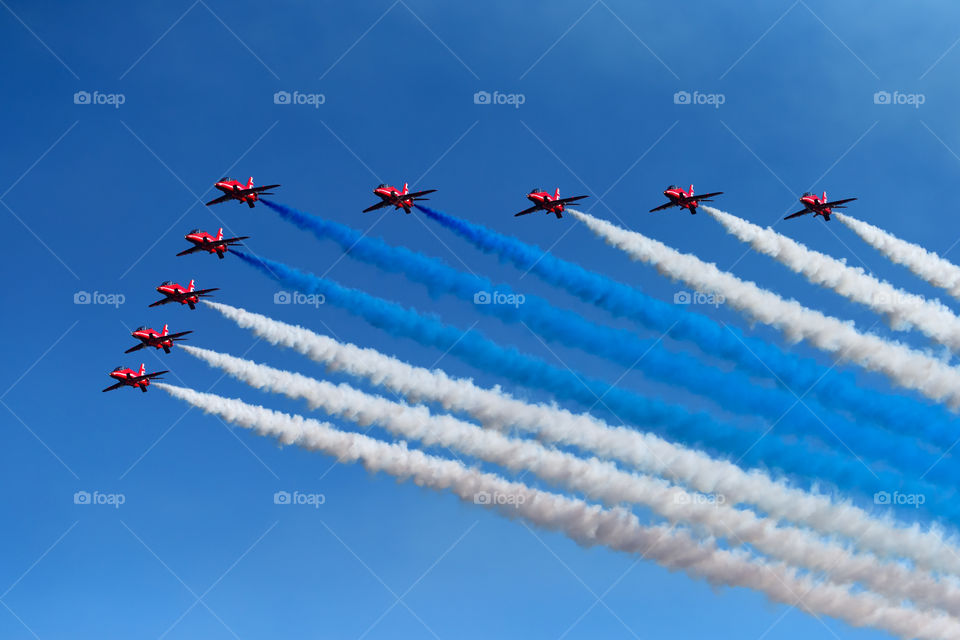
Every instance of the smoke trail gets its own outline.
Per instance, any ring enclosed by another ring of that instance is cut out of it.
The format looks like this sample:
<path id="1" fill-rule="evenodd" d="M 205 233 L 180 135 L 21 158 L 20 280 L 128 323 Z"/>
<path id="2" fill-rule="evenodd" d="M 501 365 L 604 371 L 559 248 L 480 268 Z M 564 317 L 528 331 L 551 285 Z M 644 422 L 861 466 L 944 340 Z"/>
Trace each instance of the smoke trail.
<path id="1" fill-rule="evenodd" d="M 537 389 L 548 389 L 557 396 L 577 402 L 583 406 L 594 407 L 602 397 L 602 405 L 623 421 L 645 427 L 656 426 L 682 442 L 705 443 L 718 450 L 744 452 L 740 459 L 753 466 L 770 465 L 815 482 L 827 481 L 871 495 L 885 487 L 899 487 L 906 493 L 937 495 L 938 491 L 925 482 L 914 480 L 893 471 L 873 470 L 862 463 L 831 452 L 805 448 L 799 443 L 786 446 L 770 437 L 754 438 L 703 413 L 691 413 L 681 406 L 670 405 L 549 364 L 511 348 L 502 347 L 475 331 L 465 333 L 432 317 L 419 314 L 415 311 L 268 259 L 255 257 L 238 250 L 233 254 L 284 284 L 308 294 L 323 294 L 327 301 L 365 319 L 369 323 L 394 335 L 408 337 L 461 358 L 475 367 L 498 374 L 522 385 Z M 943 500 L 936 506 L 953 517 L 960 514 L 960 505 Z"/>
<path id="2" fill-rule="evenodd" d="M 338 342 L 329 337 L 238 308 L 207 300 L 203 302 L 242 327 L 273 344 L 293 349 L 335 371 L 359 377 L 403 395 L 414 402 L 427 401 L 439 403 L 445 410 L 467 413 L 489 428 L 502 429 L 511 426 L 536 434 L 546 440 L 570 445 L 603 457 L 623 462 L 649 474 L 662 476 L 704 493 L 716 493 L 726 496 L 730 504 L 752 504 L 771 517 L 806 526 L 827 535 L 839 535 L 856 542 L 858 546 L 888 558 L 906 557 L 923 569 L 960 574 L 960 546 L 938 529 L 923 531 L 916 525 L 904 529 L 889 518 L 875 518 L 849 503 L 835 503 L 829 496 L 802 492 L 757 470 L 747 472 L 729 462 L 713 459 L 702 453 L 679 447 L 651 434 L 609 425 L 588 414 L 574 414 L 559 407 L 521 402 L 502 390 L 480 388 L 468 379 L 450 378 L 444 371 L 416 367 L 368 348 Z"/>
<path id="3" fill-rule="evenodd" d="M 801 359 L 780 349 L 777 345 L 743 335 L 739 330 L 717 323 L 707 317 L 645 295 L 637 289 L 558 258 L 520 240 L 424 206 L 416 205 L 423 213 L 487 253 L 492 253 L 541 279 L 618 316 L 625 316 L 650 329 L 678 339 L 693 341 L 706 353 L 733 361 L 737 366 L 754 375 L 774 378 L 788 388 L 806 390 L 824 406 L 832 409 L 853 411 L 857 416 L 879 424 L 891 431 L 915 437 L 920 430 L 938 430 L 948 433 L 949 442 L 941 443 L 945 448 L 954 445 L 953 428 L 948 424 L 952 419 L 939 407 L 926 405 L 901 396 L 868 392 L 858 385 L 854 376 L 821 366 L 811 359 Z"/>
<path id="4" fill-rule="evenodd" d="M 705 205 L 704 209 L 724 226 L 728 233 L 749 244 L 757 251 L 774 258 L 812 283 L 828 288 L 853 301 L 864 305 L 884 316 L 894 329 L 905 330 L 913 327 L 935 341 L 957 351 L 960 347 L 960 319 L 938 300 L 927 300 L 923 297 L 897 288 L 866 273 L 862 268 L 848 266 L 845 262 L 813 250 L 769 228 L 763 228 L 725 212 Z"/>
<path id="5" fill-rule="evenodd" d="M 360 461 L 371 472 L 381 471 L 435 490 L 448 489 L 463 500 L 474 501 L 478 494 L 511 496 L 511 505 L 492 505 L 505 515 L 524 518 L 538 526 L 561 532 L 584 546 L 600 545 L 648 558 L 672 570 L 681 569 L 692 576 L 705 578 L 715 584 L 748 587 L 762 592 L 771 600 L 796 606 L 809 613 L 829 615 L 854 626 L 871 626 L 904 638 L 942 639 L 960 637 L 960 623 L 946 616 L 890 605 L 886 600 L 869 593 L 852 594 L 847 588 L 813 581 L 781 563 L 767 562 L 743 553 L 717 549 L 714 543 L 696 541 L 687 532 L 662 526 L 642 527 L 636 516 L 622 509 L 606 510 L 575 499 L 530 488 L 522 483 L 510 482 L 499 476 L 466 468 L 463 464 L 411 450 L 404 443 L 388 444 L 360 434 L 340 431 L 327 424 L 204 393 L 160 383 L 156 385 L 175 397 L 237 425 L 277 438 L 280 442 L 322 452 L 347 462 Z"/>
<path id="6" fill-rule="evenodd" d="M 797 411 L 797 394 L 786 389 L 757 386 L 745 375 L 706 366 L 695 358 L 667 350 L 660 340 L 642 342 L 630 331 L 613 329 L 592 323 L 574 313 L 554 307 L 542 298 L 528 295 L 515 304 L 478 304 L 475 309 L 509 322 L 521 322 L 547 340 L 574 347 L 634 369 L 662 382 L 688 388 L 730 411 L 776 423 L 779 433 L 788 432 L 817 440 L 842 451 L 853 450 L 857 456 L 872 461 L 883 460 L 904 473 L 928 477 L 931 482 L 944 482 L 952 488 L 956 475 L 951 468 L 953 460 L 944 463 L 942 456 L 915 447 L 915 432 L 908 438 L 879 433 L 862 420 L 857 425 L 844 417 L 833 415 L 828 418 L 828 429 L 820 416 L 826 413 L 818 403 L 809 398 Z M 449 294 L 474 303 L 478 292 L 496 292 L 520 300 L 507 285 L 495 285 L 487 279 L 453 269 L 439 260 L 366 236 L 355 229 L 271 202 L 268 206 L 299 227 L 312 232 L 320 238 L 334 241 L 350 256 L 385 270 L 403 273 L 409 279 L 426 285 L 432 295 Z M 738 336 L 716 327 L 719 332 L 740 345 L 740 351 L 768 377 L 771 372 Z M 750 448 L 758 435 L 736 430 L 724 437 L 742 450 Z M 765 428 L 753 422 L 756 432 Z M 789 356 L 781 354 L 780 360 L 790 360 Z"/>
<path id="7" fill-rule="evenodd" d="M 960 267 L 918 245 L 903 240 L 873 225 L 840 213 L 833 213 L 835 217 L 855 232 L 861 238 L 892 261 L 906 267 L 916 275 L 936 287 L 944 289 L 954 298 L 960 299 Z"/>
<path id="8" fill-rule="evenodd" d="M 569 211 L 609 244 L 624 251 L 634 259 L 652 264 L 661 273 L 671 278 L 680 280 L 699 290 L 713 292 L 724 296 L 726 304 L 744 313 L 753 320 L 778 328 L 791 341 L 807 340 L 814 346 L 836 355 L 839 360 L 852 362 L 869 370 L 881 373 L 900 386 L 918 391 L 932 400 L 944 402 L 954 410 L 960 405 L 960 372 L 947 364 L 925 355 L 899 342 L 885 340 L 873 334 L 858 332 L 851 322 L 845 322 L 803 306 L 794 300 L 786 300 L 774 293 L 719 269 L 714 264 L 705 262 L 691 254 L 683 254 L 657 241 L 578 211 Z M 949 434 L 937 429 L 919 435 L 938 443 L 945 442 Z"/>
<path id="9" fill-rule="evenodd" d="M 822 541 L 819 536 L 810 532 L 777 527 L 776 522 L 726 504 L 724 496 L 694 494 L 659 479 L 621 471 L 614 464 L 593 458 L 588 460 L 547 447 L 535 441 L 512 439 L 495 431 L 486 431 L 448 415 L 433 415 L 427 408 L 410 406 L 365 393 L 344 384 L 337 385 L 202 348 L 186 345 L 184 351 L 256 388 L 307 401 L 310 407 L 351 421 L 364 428 L 376 424 L 405 439 L 422 441 L 425 445 L 447 447 L 515 471 L 529 470 L 548 482 L 584 494 L 587 498 L 615 507 L 623 503 L 645 504 L 673 524 L 684 523 L 705 528 L 713 538 L 727 538 L 732 545 L 748 544 L 764 554 L 808 570 L 825 573 L 836 584 L 861 583 L 867 588 L 894 599 L 910 599 L 916 606 L 941 608 L 954 615 L 960 613 L 960 588 L 913 571 L 901 564 L 883 564 L 872 554 L 853 553 L 839 544 Z"/>

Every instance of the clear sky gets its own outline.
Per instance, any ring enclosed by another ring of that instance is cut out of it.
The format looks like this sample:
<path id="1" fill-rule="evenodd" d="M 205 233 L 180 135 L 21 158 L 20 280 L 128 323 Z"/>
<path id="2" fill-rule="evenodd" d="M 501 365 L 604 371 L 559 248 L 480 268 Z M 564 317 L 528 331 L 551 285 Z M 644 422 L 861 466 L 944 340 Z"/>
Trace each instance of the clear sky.
<path id="1" fill-rule="evenodd" d="M 671 182 L 724 193 L 718 207 L 762 224 L 778 222 L 806 189 L 859 199 L 849 212 L 960 261 L 960 227 L 952 194 L 960 171 L 960 128 L 957 120 L 960 7 L 942 2 L 889 3 L 804 1 L 651 3 L 620 0 L 454 3 L 405 0 L 356 3 L 214 1 L 60 3 L 1 0 L 3 71 L 0 237 L 4 273 L 0 385 L 1 424 L 0 638 L 432 638 L 880 638 L 881 634 L 806 615 L 742 589 L 721 589 L 605 549 L 587 549 L 470 504 L 249 434 L 184 406 L 160 391 L 99 393 L 114 365 L 172 370 L 168 381 L 303 414 L 306 407 L 249 389 L 179 352 L 124 356 L 138 325 L 194 331 L 191 343 L 322 377 L 322 368 L 291 352 L 271 348 L 207 309 L 147 308 L 163 279 L 220 288 L 215 298 L 489 385 L 507 382 L 443 354 L 370 327 L 339 308 L 273 304 L 278 286 L 233 258 L 175 257 L 192 227 L 250 237 L 251 250 L 483 332 L 497 341 L 613 382 L 624 368 L 561 345 L 545 345 L 522 326 L 504 324 L 459 300 L 430 298 L 422 287 L 345 258 L 338 249 L 286 224 L 265 206 L 204 205 L 222 175 L 281 185 L 275 200 L 358 228 L 548 299 L 600 323 L 635 328 L 480 253 L 418 214 L 362 213 L 379 182 L 438 189 L 430 205 L 519 237 L 669 301 L 679 287 L 604 245 L 570 218 L 514 217 L 532 186 L 591 196 L 584 207 L 881 335 L 894 335 L 868 311 L 811 285 L 764 256 L 750 254 L 707 215 L 648 214 Z M 838 222 L 804 219 L 776 225 L 794 238 L 927 296 L 939 294 L 867 247 Z M 701 398 L 630 371 L 620 385 L 693 408 L 725 413 Z M 282 490 L 324 494 L 322 507 L 274 505 L 273 494 Z M 698 311 L 780 343 L 777 333 L 749 325 L 733 311 L 704 307 Z M 74 504 L 77 491 L 122 496 L 121 506 Z M 525 398 L 552 400 L 549 390 L 510 389 Z M 861 373 L 863 384 L 888 392 L 885 380 Z M 934 348 L 916 334 L 897 335 L 920 348 Z M 80 292 L 97 295 L 89 305 L 74 302 Z M 484 104 L 482 91 L 511 104 Z M 831 362 L 800 345 L 794 352 Z"/>

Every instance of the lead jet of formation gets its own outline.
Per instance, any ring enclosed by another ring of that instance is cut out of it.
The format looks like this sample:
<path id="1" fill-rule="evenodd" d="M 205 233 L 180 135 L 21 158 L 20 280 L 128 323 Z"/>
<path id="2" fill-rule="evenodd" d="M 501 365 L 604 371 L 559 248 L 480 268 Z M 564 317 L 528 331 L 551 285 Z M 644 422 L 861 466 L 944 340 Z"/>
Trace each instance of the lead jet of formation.
<path id="1" fill-rule="evenodd" d="M 697 208 L 701 202 L 705 202 L 716 196 L 720 195 L 724 192 L 717 192 L 695 195 L 694 190 L 692 183 L 687 191 L 673 184 L 663 191 L 664 196 L 668 198 L 668 202 L 654 208 L 650 210 L 650 213 L 674 207 L 686 208 L 691 214 L 697 214 Z"/>
<path id="2" fill-rule="evenodd" d="M 437 191 L 434 189 L 411 192 L 409 190 L 408 184 L 405 182 L 402 190 L 387 184 L 381 184 L 373 190 L 373 194 L 381 198 L 381 201 L 363 210 L 364 213 L 371 212 L 386 207 L 393 206 L 395 210 L 403 208 L 406 214 L 410 214 L 415 202 L 430 199 L 421 197 Z"/>
<path id="3" fill-rule="evenodd" d="M 547 214 L 554 213 L 558 219 L 562 218 L 562 213 L 568 204 L 588 197 L 590 196 L 584 195 L 565 198 L 560 198 L 560 192 L 558 187 L 552 197 L 547 191 L 538 188 L 534 188 L 525 196 L 535 205 L 513 215 L 517 217 L 544 210 Z"/>

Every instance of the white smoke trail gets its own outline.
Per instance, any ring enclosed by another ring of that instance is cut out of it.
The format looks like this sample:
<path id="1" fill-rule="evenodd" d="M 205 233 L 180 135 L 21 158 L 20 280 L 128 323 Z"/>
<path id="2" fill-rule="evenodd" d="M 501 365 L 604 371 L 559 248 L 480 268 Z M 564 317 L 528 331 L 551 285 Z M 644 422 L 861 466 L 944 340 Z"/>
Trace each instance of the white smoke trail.
<path id="1" fill-rule="evenodd" d="M 864 240 L 892 261 L 908 268 L 916 275 L 936 287 L 944 289 L 954 298 L 960 299 L 960 267 L 920 246 L 901 239 L 873 225 L 840 213 L 835 213 L 834 216 Z"/>
<path id="2" fill-rule="evenodd" d="M 837 503 L 828 496 L 809 493 L 792 487 L 760 470 L 745 471 L 734 464 L 671 443 L 656 436 L 625 427 L 614 427 L 588 414 L 575 414 L 555 406 L 522 402 L 499 389 L 482 389 L 469 380 L 449 377 L 444 371 L 416 367 L 368 348 L 338 342 L 329 337 L 255 313 L 211 301 L 203 301 L 229 319 L 275 345 L 291 348 L 335 371 L 363 378 L 417 401 L 437 402 L 447 410 L 467 413 L 487 427 L 501 429 L 512 426 L 534 433 L 547 440 L 571 445 L 609 459 L 622 461 L 648 474 L 662 476 L 708 494 L 723 494 L 731 504 L 752 504 L 771 517 L 803 525 L 828 535 L 838 535 L 857 541 L 857 546 L 888 558 L 906 557 L 924 569 L 960 575 L 960 546 L 938 529 L 924 530 L 915 524 L 904 528 L 887 517 L 874 517 L 848 502 Z"/>
<path id="3" fill-rule="evenodd" d="M 885 340 L 873 334 L 859 332 L 853 325 L 804 306 L 794 300 L 787 300 L 776 294 L 721 270 L 691 254 L 684 254 L 637 232 L 627 230 L 579 211 L 569 211 L 609 244 L 626 252 L 631 258 L 651 264 L 662 274 L 681 281 L 700 291 L 722 295 L 726 303 L 754 320 L 778 328 L 791 341 L 807 340 L 816 347 L 836 355 L 837 359 L 853 362 L 869 370 L 881 373 L 900 386 L 918 391 L 930 399 L 944 402 L 952 409 L 960 408 L 960 371 L 947 364 L 898 342 Z"/>
<path id="4" fill-rule="evenodd" d="M 825 287 L 886 317 L 892 328 L 900 330 L 915 328 L 933 340 L 954 350 L 960 349 L 960 319 L 938 300 L 927 300 L 923 297 L 897 288 L 866 273 L 862 268 L 849 266 L 845 262 L 811 249 L 768 227 L 764 228 L 733 215 L 705 205 L 703 209 L 721 223 L 728 232 L 758 251 L 774 258 L 812 283 Z"/>
<path id="5" fill-rule="evenodd" d="M 682 569 L 690 575 L 704 578 L 715 584 L 746 587 L 765 593 L 771 600 L 798 607 L 814 615 L 828 615 L 858 627 L 874 627 L 901 637 L 937 640 L 960 637 L 960 623 L 949 617 L 888 604 L 885 600 L 869 593 L 852 594 L 846 587 L 820 583 L 780 563 L 764 562 L 743 552 L 718 549 L 712 542 L 697 542 L 686 532 L 665 526 L 643 527 L 634 515 L 623 509 L 606 510 L 573 498 L 541 491 L 496 475 L 471 469 L 456 461 L 442 459 L 409 449 L 405 443 L 390 444 L 359 434 L 340 431 L 326 423 L 290 415 L 230 399 L 157 382 L 156 386 L 180 399 L 235 424 L 310 450 L 322 451 L 345 462 L 361 461 L 370 471 L 382 471 L 401 479 L 412 479 L 417 485 L 439 490 L 449 489 L 463 500 L 475 501 L 478 494 L 509 496 L 511 505 L 494 504 L 503 514 L 525 518 L 536 525 L 562 532 L 582 545 L 605 545 L 621 552 L 638 553 L 672 570 Z"/>
<path id="6" fill-rule="evenodd" d="M 444 446 L 515 471 L 529 470 L 547 481 L 584 494 L 611 507 L 626 503 L 646 505 L 673 524 L 682 523 L 701 526 L 714 538 L 727 538 L 732 545 L 749 544 L 759 551 L 798 567 L 827 574 L 832 582 L 840 584 L 857 583 L 894 600 L 910 599 L 917 606 L 941 608 L 954 615 L 960 614 L 960 589 L 899 564 L 882 563 L 873 554 L 853 553 L 837 543 L 824 541 L 809 531 L 778 527 L 774 520 L 725 504 L 725 497 L 696 495 L 660 479 L 624 472 L 611 463 L 593 458 L 586 460 L 530 440 L 513 439 L 495 431 L 485 430 L 447 415 L 433 415 L 426 407 L 401 404 L 365 393 L 344 384 L 336 385 L 187 344 L 184 351 L 252 386 L 306 401 L 311 407 L 365 426 L 377 424 L 404 438 L 418 440 L 430 446 Z"/>

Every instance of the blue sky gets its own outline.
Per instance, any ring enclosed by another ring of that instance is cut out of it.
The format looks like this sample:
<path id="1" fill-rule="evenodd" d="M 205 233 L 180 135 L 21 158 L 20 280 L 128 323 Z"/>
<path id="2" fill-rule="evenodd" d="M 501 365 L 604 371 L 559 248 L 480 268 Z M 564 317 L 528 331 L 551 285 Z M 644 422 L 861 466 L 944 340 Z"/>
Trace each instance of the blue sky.
<path id="1" fill-rule="evenodd" d="M 341 309 L 273 304 L 277 286 L 236 260 L 174 256 L 193 227 L 250 236 L 253 251 L 434 314 L 554 362 L 613 381 L 624 368 L 562 346 L 545 347 L 522 327 L 503 324 L 454 299 L 431 299 L 421 287 L 342 257 L 337 249 L 285 224 L 265 207 L 202 206 L 221 175 L 283 183 L 275 199 L 438 257 L 610 325 L 636 329 L 483 255 L 418 215 L 362 214 L 379 182 L 439 189 L 429 204 L 541 246 L 669 301 L 679 287 L 606 246 L 568 218 L 514 217 L 531 186 L 592 195 L 583 206 L 791 297 L 886 335 L 895 335 L 866 310 L 809 284 L 766 257 L 750 254 L 707 215 L 647 214 L 670 182 L 726 192 L 717 206 L 758 223 L 774 224 L 806 189 L 859 198 L 849 212 L 960 261 L 960 227 L 951 195 L 960 170 L 960 127 L 956 124 L 959 8 L 938 3 L 745 2 L 721 8 L 713 2 L 489 2 L 466 5 L 410 0 L 359 3 L 123 2 L 59 3 L 3 0 L 0 21 L 6 60 L 0 222 L 4 274 L 0 390 L 3 431 L 0 638 L 518 637 L 685 637 L 754 638 L 883 637 L 777 606 L 743 589 L 720 589 L 604 549 L 582 549 L 558 534 L 539 532 L 471 505 L 227 427 L 155 391 L 102 393 L 110 368 L 142 362 L 123 354 L 139 324 L 194 330 L 191 342 L 320 377 L 322 368 L 292 353 L 270 348 L 206 309 L 147 308 L 163 279 L 220 287 L 217 299 L 311 328 L 491 386 L 505 381 L 363 324 Z M 805 243 L 926 296 L 939 293 L 877 255 L 840 224 L 805 219 L 776 227 Z M 248 389 L 180 353 L 143 356 L 149 369 L 171 369 L 170 382 L 293 411 L 304 407 Z M 630 372 L 620 384 L 688 407 L 724 412 L 698 397 Z M 278 489 L 324 494 L 320 509 L 273 504 Z M 77 490 L 125 496 L 121 507 L 73 504 Z M 522 106 L 474 103 L 478 91 L 523 95 Z M 924 96 L 922 106 L 874 103 L 877 91 Z M 324 96 L 321 106 L 274 103 L 278 91 Z M 77 292 L 123 295 L 123 305 L 73 303 Z M 722 106 L 674 103 L 680 91 L 723 97 Z M 76 92 L 122 97 L 123 104 L 74 104 Z M 750 329 L 733 311 L 705 307 L 698 312 Z M 880 394 L 891 389 L 879 376 L 857 374 Z M 514 390 L 524 398 L 551 399 L 549 391 Z M 829 358 L 800 345 L 795 351 L 829 365 Z M 920 336 L 896 334 L 919 348 L 931 348 Z M 754 336 L 780 341 L 772 330 L 752 328 Z"/>

